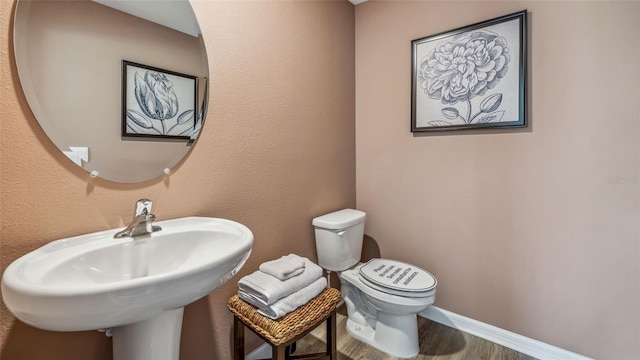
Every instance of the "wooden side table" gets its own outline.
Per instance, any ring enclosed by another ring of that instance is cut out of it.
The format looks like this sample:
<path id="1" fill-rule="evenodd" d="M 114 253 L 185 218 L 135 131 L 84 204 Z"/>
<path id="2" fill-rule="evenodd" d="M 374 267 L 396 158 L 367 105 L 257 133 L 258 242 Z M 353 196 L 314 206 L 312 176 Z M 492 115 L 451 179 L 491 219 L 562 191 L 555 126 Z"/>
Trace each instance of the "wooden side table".
<path id="1" fill-rule="evenodd" d="M 272 360 L 302 359 L 331 360 L 337 360 L 336 337 L 336 307 L 340 300 L 340 292 L 336 289 L 327 287 L 323 292 L 299 308 L 279 319 L 273 320 L 258 313 L 256 307 L 243 301 L 236 294 L 228 300 L 228 308 L 234 315 L 234 328 L 233 332 L 234 360 L 244 360 L 244 330 L 245 326 L 260 337 L 272 347 Z M 290 355 L 286 349 L 318 326 L 325 320 L 327 333 L 326 352 L 322 353 L 299 355 Z"/>

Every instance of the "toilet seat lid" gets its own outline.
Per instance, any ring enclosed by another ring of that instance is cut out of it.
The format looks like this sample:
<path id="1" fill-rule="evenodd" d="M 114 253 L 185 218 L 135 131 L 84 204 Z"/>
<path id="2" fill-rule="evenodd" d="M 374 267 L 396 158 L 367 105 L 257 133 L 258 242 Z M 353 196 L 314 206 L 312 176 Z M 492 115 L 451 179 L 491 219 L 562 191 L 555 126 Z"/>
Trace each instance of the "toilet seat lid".
<path id="1" fill-rule="evenodd" d="M 432 290 L 437 284 L 436 278 L 431 274 L 425 270 L 413 265 L 398 261 L 378 258 L 373 258 L 359 269 L 359 274 L 363 279 L 380 287 L 403 292 L 426 292 Z"/>

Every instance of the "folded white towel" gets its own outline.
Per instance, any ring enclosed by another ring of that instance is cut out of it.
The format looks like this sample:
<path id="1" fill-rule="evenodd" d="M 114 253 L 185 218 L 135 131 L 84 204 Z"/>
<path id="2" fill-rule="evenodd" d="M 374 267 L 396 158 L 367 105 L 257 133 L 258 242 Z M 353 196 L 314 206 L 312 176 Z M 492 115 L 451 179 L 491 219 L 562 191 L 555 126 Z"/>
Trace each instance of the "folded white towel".
<path id="1" fill-rule="evenodd" d="M 272 319 L 277 319 L 293 311 L 299 307 L 305 304 L 322 292 L 327 287 L 327 281 L 325 277 L 320 277 L 312 283 L 304 288 L 285 297 L 268 306 L 265 306 L 253 303 L 254 298 L 250 297 L 245 297 L 245 293 L 241 291 L 238 292 L 240 298 L 258 307 L 258 311 L 259 313 Z"/>
<path id="2" fill-rule="evenodd" d="M 258 270 L 251 274 L 245 276 L 239 280 L 238 285 L 239 290 L 255 299 L 255 301 L 264 306 L 270 305 L 278 300 L 303 288 L 309 285 L 322 276 L 322 268 L 305 257 L 302 258 L 305 264 L 305 270 L 300 274 L 286 280 L 282 280 Z"/>
<path id="3" fill-rule="evenodd" d="M 280 280 L 285 280 L 294 276 L 298 275 L 304 271 L 305 267 L 305 263 L 302 257 L 294 254 L 289 254 L 278 259 L 265 262 L 259 266 L 260 270 L 277 278 Z"/>

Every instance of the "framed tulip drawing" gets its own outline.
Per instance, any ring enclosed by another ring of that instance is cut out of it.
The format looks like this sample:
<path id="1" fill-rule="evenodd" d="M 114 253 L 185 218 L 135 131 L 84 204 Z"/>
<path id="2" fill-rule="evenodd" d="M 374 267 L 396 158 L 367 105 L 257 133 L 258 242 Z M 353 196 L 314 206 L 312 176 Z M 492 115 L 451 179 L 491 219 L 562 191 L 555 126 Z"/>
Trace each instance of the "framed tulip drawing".
<path id="1" fill-rule="evenodd" d="M 202 125 L 197 116 L 197 99 L 198 77 L 123 60 L 122 65 L 122 124 L 121 129 L 123 138 L 148 138 L 162 140 L 190 140 L 198 134 Z"/>
<path id="2" fill-rule="evenodd" d="M 411 131 L 417 132 L 506 127 L 526 127 L 526 60 L 527 56 L 526 33 L 526 10 L 441 33 L 417 39 L 412 41 L 412 88 Z"/>

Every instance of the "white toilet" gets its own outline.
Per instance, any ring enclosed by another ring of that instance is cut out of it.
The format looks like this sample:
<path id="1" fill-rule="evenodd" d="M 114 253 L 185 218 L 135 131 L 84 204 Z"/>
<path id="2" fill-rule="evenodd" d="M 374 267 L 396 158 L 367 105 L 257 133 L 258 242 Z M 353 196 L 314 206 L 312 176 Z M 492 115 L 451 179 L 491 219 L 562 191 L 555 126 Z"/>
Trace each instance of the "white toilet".
<path id="1" fill-rule="evenodd" d="M 418 267 L 398 261 L 377 258 L 365 263 L 360 262 L 364 232 L 365 213 L 354 209 L 345 209 L 314 218 L 312 222 L 315 228 L 316 245 L 319 265 L 326 270 L 338 272 L 341 283 L 341 290 L 348 312 L 347 330 L 353 337 L 386 353 L 397 357 L 408 358 L 417 356 L 419 349 L 417 314 L 425 310 L 434 302 L 437 281 L 433 275 Z"/>

